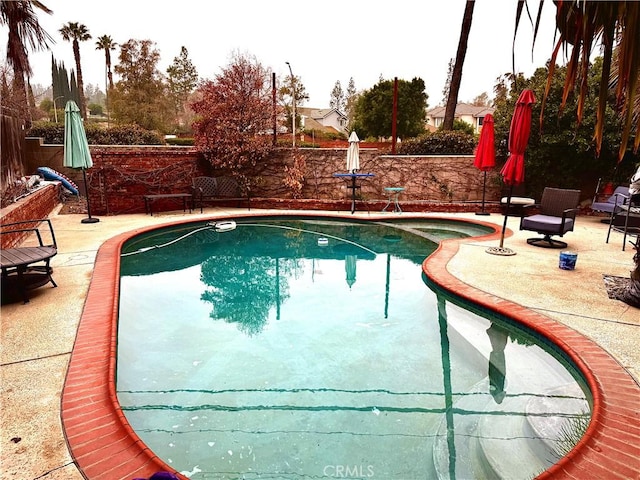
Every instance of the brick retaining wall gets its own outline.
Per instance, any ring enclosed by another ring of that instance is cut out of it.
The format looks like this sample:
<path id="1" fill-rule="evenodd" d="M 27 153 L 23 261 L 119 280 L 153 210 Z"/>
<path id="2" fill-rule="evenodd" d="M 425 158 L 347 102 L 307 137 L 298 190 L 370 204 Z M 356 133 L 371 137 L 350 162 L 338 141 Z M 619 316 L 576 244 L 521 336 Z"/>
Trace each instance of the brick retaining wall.
<path id="1" fill-rule="evenodd" d="M 0 224 L 4 224 L 26 220 L 47 218 L 52 210 L 60 203 L 60 190 L 61 186 L 57 184 L 49 184 L 37 190 L 13 204 L 2 209 L 0 219 Z M 0 235 L 0 244 L 1 248 L 10 248 L 14 247 L 22 242 L 27 234 L 21 236 L 10 234 L 10 235 Z"/>

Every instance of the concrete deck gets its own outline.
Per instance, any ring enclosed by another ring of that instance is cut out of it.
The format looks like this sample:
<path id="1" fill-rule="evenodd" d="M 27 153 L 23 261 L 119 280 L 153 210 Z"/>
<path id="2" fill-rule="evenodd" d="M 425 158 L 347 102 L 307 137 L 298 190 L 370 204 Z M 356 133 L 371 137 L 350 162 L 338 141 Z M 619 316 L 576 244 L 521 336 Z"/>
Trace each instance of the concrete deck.
<path id="1" fill-rule="evenodd" d="M 0 457 L 0 477 L 26 479 L 83 479 L 70 454 L 63 432 L 60 413 L 61 394 L 91 278 L 98 248 L 107 240 L 120 233 L 151 225 L 162 224 L 186 217 L 182 212 L 163 213 L 153 216 L 139 214 L 101 217 L 99 223 L 83 225 L 80 221 L 86 215 L 60 215 L 55 210 L 51 215 L 60 251 L 52 261 L 57 289 L 48 285 L 32 291 L 30 303 L 3 304 L 1 311 L 1 398 L 0 423 L 2 434 Z M 486 254 L 486 247 L 498 245 L 496 241 L 464 240 L 446 266 L 448 272 L 466 285 L 500 298 L 509 300 L 567 326 L 591 339 L 614 358 L 638 383 L 640 379 L 640 310 L 608 298 L 602 278 L 603 274 L 627 277 L 633 266 L 633 249 L 622 250 L 622 234 L 613 233 L 609 244 L 605 243 L 607 228 L 598 217 L 578 217 L 575 231 L 564 236 L 571 250 L 578 253 L 577 269 L 570 271 L 558 269 L 558 250 L 530 246 L 525 242 L 532 232 L 518 232 L 518 218 L 509 218 L 509 226 L 515 233 L 505 239 L 505 245 L 518 253 L 513 256 L 505 257 Z M 471 214 L 432 214 L 433 217 L 467 218 L 501 224 L 504 217 L 496 214 L 482 218 Z M 236 210 L 210 209 L 203 214 L 187 214 L 189 219 L 207 218 Z M 629 466 L 636 476 L 627 477 L 619 472 L 614 478 L 640 478 L 640 461 L 636 455 Z M 638 436 L 629 440 L 638 452 Z M 634 392 L 640 406 L 640 389 Z M 418 215 L 405 213 L 404 218 Z"/>

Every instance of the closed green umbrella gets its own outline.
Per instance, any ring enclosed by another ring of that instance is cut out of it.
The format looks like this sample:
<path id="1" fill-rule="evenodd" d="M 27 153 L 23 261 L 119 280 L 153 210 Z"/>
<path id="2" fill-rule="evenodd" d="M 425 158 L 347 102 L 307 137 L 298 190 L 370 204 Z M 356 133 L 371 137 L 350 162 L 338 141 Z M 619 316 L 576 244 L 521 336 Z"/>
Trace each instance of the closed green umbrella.
<path id="1" fill-rule="evenodd" d="M 85 187 L 85 194 L 87 201 L 88 218 L 83 219 L 81 223 L 94 223 L 99 222 L 99 219 L 91 216 L 91 212 L 86 173 L 86 169 L 93 166 L 82 118 L 78 107 L 74 101 L 68 101 L 65 107 L 65 124 L 64 147 L 64 158 L 63 165 L 70 168 L 82 170 Z"/>

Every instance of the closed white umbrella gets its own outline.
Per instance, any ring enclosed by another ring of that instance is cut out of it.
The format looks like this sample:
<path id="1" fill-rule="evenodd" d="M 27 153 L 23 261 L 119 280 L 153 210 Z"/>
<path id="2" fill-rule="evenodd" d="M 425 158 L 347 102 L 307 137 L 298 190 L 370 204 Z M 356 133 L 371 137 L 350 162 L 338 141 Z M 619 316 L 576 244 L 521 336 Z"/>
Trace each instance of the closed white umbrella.
<path id="1" fill-rule="evenodd" d="M 349 146 L 347 152 L 347 159 L 346 163 L 347 171 L 351 173 L 355 173 L 360 168 L 359 159 L 359 138 L 354 130 L 350 135 L 349 140 Z"/>

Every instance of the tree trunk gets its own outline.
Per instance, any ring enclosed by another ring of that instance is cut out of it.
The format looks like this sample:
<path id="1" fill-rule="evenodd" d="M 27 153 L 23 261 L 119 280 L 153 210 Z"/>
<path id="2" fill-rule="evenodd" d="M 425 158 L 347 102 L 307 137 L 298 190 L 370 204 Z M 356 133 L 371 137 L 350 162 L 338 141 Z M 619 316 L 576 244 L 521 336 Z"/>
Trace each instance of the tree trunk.
<path id="1" fill-rule="evenodd" d="M 72 44 L 76 68 L 78 92 L 79 100 L 80 105 L 79 106 L 82 118 L 86 120 L 86 101 L 84 95 L 84 89 L 82 73 L 80 61 L 79 42 L 74 39 Z"/>
<path id="2" fill-rule="evenodd" d="M 462 76 L 462 71 L 467 49 L 468 40 L 472 22 L 473 11 L 475 6 L 475 0 L 468 0 L 466 3 L 455 63 L 452 74 L 448 98 L 443 125 L 443 130 L 452 130 L 453 126 L 455 113 Z"/>
<path id="3" fill-rule="evenodd" d="M 635 265 L 635 269 L 630 272 L 630 277 L 627 281 L 623 283 L 615 294 L 615 298 L 629 305 L 640 308 L 640 240 L 634 246 L 636 252 L 633 258 Z"/>

